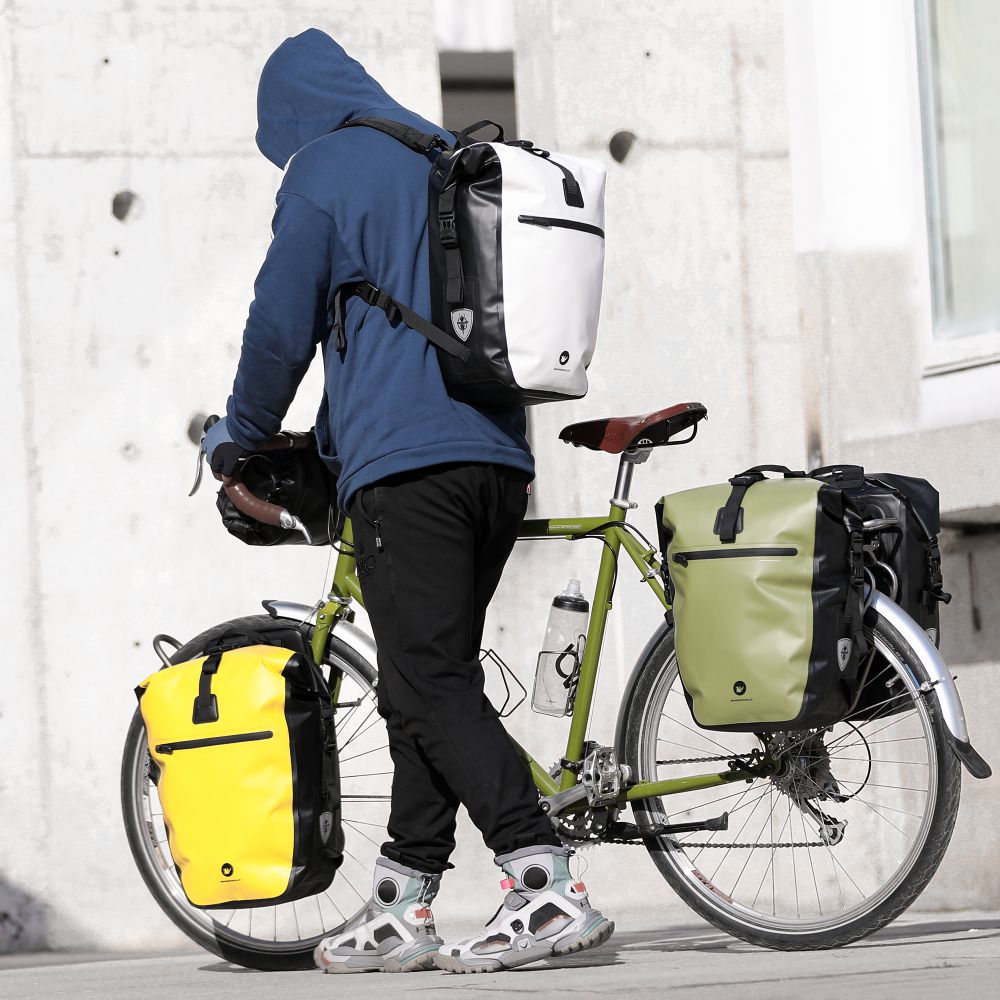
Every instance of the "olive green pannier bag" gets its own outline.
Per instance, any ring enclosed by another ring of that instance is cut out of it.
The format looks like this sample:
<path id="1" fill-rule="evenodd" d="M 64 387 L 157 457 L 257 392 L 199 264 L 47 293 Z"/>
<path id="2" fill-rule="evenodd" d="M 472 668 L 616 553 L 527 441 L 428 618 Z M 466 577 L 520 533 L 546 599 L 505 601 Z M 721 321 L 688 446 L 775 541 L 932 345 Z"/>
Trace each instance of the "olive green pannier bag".
<path id="1" fill-rule="evenodd" d="M 861 520 L 843 489 L 780 466 L 758 466 L 724 483 L 667 495 L 656 505 L 666 580 L 671 594 L 679 672 L 693 718 L 702 728 L 729 731 L 794 730 L 828 726 L 850 712 L 860 685 L 860 667 L 868 648 L 862 631 L 864 578 Z M 767 479 L 764 471 L 782 472 L 784 479 Z"/>

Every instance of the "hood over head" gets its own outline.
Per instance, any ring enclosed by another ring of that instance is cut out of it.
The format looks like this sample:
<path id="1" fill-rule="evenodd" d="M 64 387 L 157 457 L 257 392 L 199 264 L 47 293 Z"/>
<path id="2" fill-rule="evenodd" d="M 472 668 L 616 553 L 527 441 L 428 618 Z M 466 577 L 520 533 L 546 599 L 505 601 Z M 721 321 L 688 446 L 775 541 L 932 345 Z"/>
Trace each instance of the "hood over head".
<path id="1" fill-rule="evenodd" d="M 283 170 L 291 157 L 306 144 L 358 117 L 374 112 L 389 112 L 403 110 L 368 73 L 360 63 L 353 59 L 328 34 L 313 28 L 285 40 L 268 59 L 263 69 L 258 88 L 257 108 L 258 126 L 256 142 L 264 156 Z"/>

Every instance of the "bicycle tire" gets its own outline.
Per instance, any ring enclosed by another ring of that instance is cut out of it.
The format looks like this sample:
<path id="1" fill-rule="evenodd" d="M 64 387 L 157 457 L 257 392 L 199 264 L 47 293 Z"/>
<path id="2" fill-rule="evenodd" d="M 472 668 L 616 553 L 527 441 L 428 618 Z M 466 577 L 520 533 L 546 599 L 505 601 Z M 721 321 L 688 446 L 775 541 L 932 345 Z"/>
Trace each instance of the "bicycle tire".
<path id="1" fill-rule="evenodd" d="M 205 914 L 170 893 L 155 870 L 145 839 L 147 831 L 141 806 L 136 796 L 137 783 L 135 767 L 143 767 L 148 757 L 145 730 L 139 709 L 134 713 L 126 738 L 121 767 L 121 798 L 125 830 L 131 853 L 142 878 L 153 897 L 167 916 L 186 936 L 208 951 L 231 963 L 260 971 L 288 971 L 314 968 L 313 950 L 322 938 L 336 932 L 339 928 L 326 929 L 321 934 L 288 944 L 287 949 L 262 940 L 259 947 L 248 943 L 245 935 L 235 935 L 216 920 L 209 924 L 195 918 L 195 913 Z M 204 631 L 180 647 L 170 659 L 177 664 L 196 657 L 216 636 L 231 628 L 252 630 L 276 620 L 268 615 L 254 615 L 223 622 Z M 348 664 L 373 687 L 377 674 L 373 666 L 334 634 L 330 638 L 329 655 Z"/>
<path id="2" fill-rule="evenodd" d="M 670 887 L 695 912 L 712 925 L 745 942 L 775 950 L 790 951 L 824 950 L 840 947 L 862 939 L 894 920 L 912 904 L 934 875 L 948 847 L 958 813 L 961 787 L 961 765 L 952 748 L 937 702 L 937 695 L 932 691 L 924 696 L 932 728 L 938 767 L 936 800 L 925 841 L 912 866 L 889 896 L 849 922 L 822 932 L 800 933 L 747 926 L 747 922 L 726 915 L 725 903 L 697 890 L 690 879 L 683 874 L 667 837 L 647 838 L 646 845 L 650 857 Z M 648 654 L 625 711 L 622 743 L 625 759 L 639 780 L 649 780 L 639 742 L 652 709 L 651 696 L 670 664 L 674 648 L 672 631 L 667 631 Z M 929 679 L 919 659 L 894 626 L 869 610 L 866 626 L 871 638 L 879 637 L 913 674 L 917 685 Z M 635 819 L 640 829 L 657 821 L 657 799 L 634 802 Z"/>

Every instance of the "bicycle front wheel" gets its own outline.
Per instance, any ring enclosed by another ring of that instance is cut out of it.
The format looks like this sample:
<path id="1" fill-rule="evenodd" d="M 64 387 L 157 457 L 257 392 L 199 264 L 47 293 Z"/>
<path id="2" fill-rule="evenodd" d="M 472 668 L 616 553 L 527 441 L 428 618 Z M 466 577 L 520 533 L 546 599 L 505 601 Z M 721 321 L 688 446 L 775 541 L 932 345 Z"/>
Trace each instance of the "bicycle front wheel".
<path id="1" fill-rule="evenodd" d="M 338 931 L 369 899 L 371 873 L 382 842 L 386 840 L 392 771 L 385 725 L 375 707 L 375 668 L 334 635 L 330 640 L 325 664 L 343 673 L 335 720 L 341 768 L 342 818 L 345 841 L 344 861 L 328 891 L 287 903 L 229 910 L 202 910 L 187 902 L 169 850 L 166 826 L 155 783 L 141 714 L 136 710 L 126 740 L 122 763 L 121 792 L 124 822 L 131 851 L 144 882 L 168 917 L 197 944 L 233 963 L 260 970 L 285 970 L 313 968 L 313 949 L 325 937 Z M 252 616 L 217 625 L 188 642 L 171 657 L 174 664 L 198 657 L 220 633 L 234 627 L 251 630 L 274 620 L 266 616 Z"/>
<path id="2" fill-rule="evenodd" d="M 778 774 L 714 788 L 635 802 L 634 813 L 640 829 L 706 820 L 729 812 L 728 830 L 651 836 L 646 847 L 665 880 L 692 909 L 716 926 L 750 943 L 780 950 L 826 949 L 848 944 L 887 924 L 909 906 L 931 879 L 945 853 L 957 817 L 962 768 L 950 746 L 933 687 L 920 688 L 929 679 L 919 659 L 890 624 L 870 610 L 865 629 L 876 651 L 868 681 L 879 689 L 877 703 L 827 729 L 766 734 L 772 755 L 784 762 Z M 651 651 L 626 713 L 625 756 L 638 780 L 655 780 L 726 768 L 725 762 L 762 745 L 757 735 L 701 731 L 691 719 L 679 678 L 672 632 L 668 631 Z M 718 758 L 718 763 L 677 763 L 697 758 Z"/>

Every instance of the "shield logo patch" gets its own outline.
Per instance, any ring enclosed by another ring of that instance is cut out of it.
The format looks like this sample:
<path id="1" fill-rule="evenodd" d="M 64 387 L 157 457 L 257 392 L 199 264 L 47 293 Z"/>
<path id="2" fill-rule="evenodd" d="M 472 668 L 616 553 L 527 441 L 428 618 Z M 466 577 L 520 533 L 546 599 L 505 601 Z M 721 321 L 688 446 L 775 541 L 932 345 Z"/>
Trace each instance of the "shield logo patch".
<path id="1" fill-rule="evenodd" d="M 463 342 L 467 341 L 471 333 L 473 322 L 473 313 L 471 309 L 466 308 L 452 310 L 451 315 L 451 321 L 454 332 Z"/>
<path id="2" fill-rule="evenodd" d="M 323 812 L 319 818 L 319 829 L 322 842 L 325 843 L 328 841 L 333 828 L 333 816 L 331 812 Z"/>
<path id="3" fill-rule="evenodd" d="M 842 673 L 847 666 L 853 649 L 853 644 L 851 639 L 842 639 L 838 641 L 838 655 L 839 667 Z"/>

